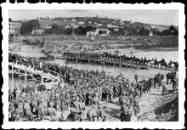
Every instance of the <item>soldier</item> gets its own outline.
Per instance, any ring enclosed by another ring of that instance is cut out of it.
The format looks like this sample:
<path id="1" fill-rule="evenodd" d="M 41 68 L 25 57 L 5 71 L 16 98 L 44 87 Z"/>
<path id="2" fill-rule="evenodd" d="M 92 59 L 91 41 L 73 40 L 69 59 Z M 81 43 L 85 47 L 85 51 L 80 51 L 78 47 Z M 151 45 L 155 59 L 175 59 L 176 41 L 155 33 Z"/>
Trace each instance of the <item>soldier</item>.
<path id="1" fill-rule="evenodd" d="M 49 116 L 49 120 L 53 121 L 56 120 L 56 111 L 54 107 L 54 103 L 53 102 L 49 102 L 48 112 Z"/>
<path id="2" fill-rule="evenodd" d="M 123 121 L 130 121 L 131 116 L 129 112 L 128 113 L 128 108 L 127 107 L 123 105 L 122 107 L 121 105 L 120 114 L 120 120 Z"/>
<path id="3" fill-rule="evenodd" d="M 104 121 L 105 120 L 105 116 L 103 110 L 100 103 L 99 105 L 98 103 L 97 108 L 97 120 L 100 121 Z"/>
<path id="4" fill-rule="evenodd" d="M 172 87 L 173 90 L 176 90 L 177 83 L 177 79 L 176 78 L 172 78 L 174 79 L 171 79 Z"/>
<path id="5" fill-rule="evenodd" d="M 167 90 L 165 85 L 162 85 L 162 95 L 164 95 L 165 94 Z"/>
<path id="6" fill-rule="evenodd" d="M 30 106 L 30 103 L 29 102 L 25 102 L 24 105 L 23 112 L 24 110 L 24 118 L 25 116 L 27 120 L 31 120 L 32 118 L 32 114 Z"/>

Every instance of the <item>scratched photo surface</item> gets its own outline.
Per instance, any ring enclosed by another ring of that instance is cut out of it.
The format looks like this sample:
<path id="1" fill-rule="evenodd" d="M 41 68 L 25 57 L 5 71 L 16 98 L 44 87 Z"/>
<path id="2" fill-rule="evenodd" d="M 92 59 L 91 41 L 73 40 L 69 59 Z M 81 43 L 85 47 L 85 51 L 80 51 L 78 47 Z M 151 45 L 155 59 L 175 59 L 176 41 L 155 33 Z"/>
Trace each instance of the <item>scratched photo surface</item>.
<path id="1" fill-rule="evenodd" d="M 101 122 L 112 121 L 126 122 L 137 121 L 178 121 L 178 58 L 178 36 L 179 32 L 178 25 L 178 10 L 101 10 L 103 9 L 95 10 L 72 10 L 24 10 L 17 10 L 9 10 L 8 15 L 9 32 L 8 37 L 8 120 L 12 122 L 19 121 L 72 121 L 79 122 L 86 121 L 93 122 L 97 121 Z"/>
<path id="2" fill-rule="evenodd" d="M 185 42 L 185 24 L 184 5 L 179 3 L 157 4 L 49 4 L 38 4 L 32 5 L 25 3 L 23 4 L 7 4 L 2 5 L 3 16 L 2 27 L 3 40 L 2 45 L 2 65 L 3 83 L 2 90 L 3 94 L 2 98 L 3 106 L 3 128 L 7 129 L 11 128 L 18 129 L 23 128 L 27 129 L 32 128 L 61 128 L 65 129 L 80 128 L 96 129 L 103 128 L 130 128 L 139 129 L 143 128 L 152 129 L 184 129 L 184 115 L 185 89 L 184 85 L 185 77 L 185 62 L 184 58 Z"/>

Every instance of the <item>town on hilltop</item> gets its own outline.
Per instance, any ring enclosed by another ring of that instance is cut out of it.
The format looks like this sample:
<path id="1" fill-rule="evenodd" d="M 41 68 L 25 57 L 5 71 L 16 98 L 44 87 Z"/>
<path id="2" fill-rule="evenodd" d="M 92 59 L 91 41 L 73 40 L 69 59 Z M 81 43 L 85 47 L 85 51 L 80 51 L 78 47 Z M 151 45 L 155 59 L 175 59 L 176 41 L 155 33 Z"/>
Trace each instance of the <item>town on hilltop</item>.
<path id="1" fill-rule="evenodd" d="M 90 36 L 95 35 L 106 36 L 110 35 L 115 36 L 125 36 L 138 35 L 143 36 L 164 35 L 177 35 L 178 33 L 178 29 L 176 26 L 170 25 L 172 26 L 162 25 L 147 24 L 145 23 L 128 21 L 117 19 L 108 18 L 96 17 L 74 17 L 64 18 L 58 17 L 54 18 L 44 17 L 38 17 L 40 18 L 32 19 L 33 20 L 16 21 L 10 18 L 9 21 L 9 28 L 10 34 L 20 34 L 25 35 L 30 34 L 34 35 L 53 34 L 62 34 L 69 35 L 73 34 L 78 35 L 85 35 L 89 37 Z"/>

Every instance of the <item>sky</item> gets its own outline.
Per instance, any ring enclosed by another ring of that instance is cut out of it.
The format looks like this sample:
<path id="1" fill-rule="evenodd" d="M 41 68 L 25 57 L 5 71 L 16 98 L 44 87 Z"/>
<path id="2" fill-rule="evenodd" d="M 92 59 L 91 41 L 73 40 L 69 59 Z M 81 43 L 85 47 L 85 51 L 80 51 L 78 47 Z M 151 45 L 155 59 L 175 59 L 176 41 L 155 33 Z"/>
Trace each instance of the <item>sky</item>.
<path id="1" fill-rule="evenodd" d="M 46 17 L 48 16 L 52 18 L 57 17 L 82 17 L 87 16 L 92 17 L 96 16 L 101 17 L 115 18 L 125 20 L 130 20 L 134 22 L 134 21 L 148 23 L 152 24 L 169 25 L 178 25 L 178 11 L 176 10 L 160 10 L 162 9 L 156 10 L 157 9 L 151 10 L 136 10 L 96 10 L 92 9 L 88 10 L 33 10 L 29 9 L 21 10 L 15 9 L 17 10 L 9 10 L 9 17 L 13 19 L 14 20 L 24 20 L 31 19 L 39 17 Z"/>

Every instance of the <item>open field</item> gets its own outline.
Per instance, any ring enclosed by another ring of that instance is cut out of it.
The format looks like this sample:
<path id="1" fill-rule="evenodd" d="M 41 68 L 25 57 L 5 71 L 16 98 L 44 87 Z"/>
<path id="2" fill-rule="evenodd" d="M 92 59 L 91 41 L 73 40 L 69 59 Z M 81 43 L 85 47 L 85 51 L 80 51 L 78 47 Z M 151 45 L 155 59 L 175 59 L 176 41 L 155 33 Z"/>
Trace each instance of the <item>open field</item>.
<path id="1" fill-rule="evenodd" d="M 34 39 L 44 40 L 46 44 L 50 46 L 51 48 L 50 44 L 59 46 L 58 47 L 58 48 L 61 47 L 60 49 L 65 49 L 70 50 L 68 49 L 77 50 L 93 50 L 112 49 L 116 48 L 115 49 L 131 47 L 132 45 L 136 48 L 141 49 L 146 49 L 158 47 L 167 47 L 165 48 L 172 47 L 177 47 L 178 45 L 178 37 L 176 36 L 131 36 L 120 36 L 100 37 L 96 37 L 93 42 L 92 40 L 91 40 L 85 36 L 75 36 L 71 35 L 67 36 L 63 35 L 42 35 L 40 36 L 26 36 L 22 37 L 23 40 L 23 38 L 35 40 Z"/>

